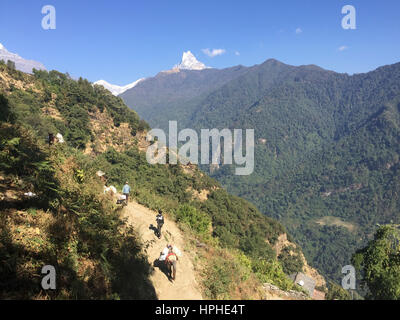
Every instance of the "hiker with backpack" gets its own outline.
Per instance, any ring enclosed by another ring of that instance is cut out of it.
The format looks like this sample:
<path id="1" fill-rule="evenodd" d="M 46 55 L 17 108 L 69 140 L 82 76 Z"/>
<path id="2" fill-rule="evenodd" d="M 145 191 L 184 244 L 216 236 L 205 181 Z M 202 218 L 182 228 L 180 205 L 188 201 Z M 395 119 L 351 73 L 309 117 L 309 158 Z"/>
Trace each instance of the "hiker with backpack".
<path id="1" fill-rule="evenodd" d="M 169 250 L 165 260 L 167 267 L 169 275 L 169 277 L 171 280 L 175 280 L 176 278 L 176 273 L 178 257 L 176 253 L 174 251 L 172 246 L 169 246 Z"/>
<path id="2" fill-rule="evenodd" d="M 160 255 L 159 260 L 165 262 L 165 265 L 168 271 L 168 276 L 171 280 L 175 280 L 176 276 L 177 262 L 182 254 L 180 250 L 175 246 L 170 244 L 167 244 L 167 245 L 163 250 Z"/>
<path id="3" fill-rule="evenodd" d="M 162 210 L 159 210 L 158 213 L 157 217 L 156 215 L 157 226 L 157 230 L 156 232 L 159 239 L 161 239 L 161 230 L 164 223 L 164 218 L 162 212 Z"/>

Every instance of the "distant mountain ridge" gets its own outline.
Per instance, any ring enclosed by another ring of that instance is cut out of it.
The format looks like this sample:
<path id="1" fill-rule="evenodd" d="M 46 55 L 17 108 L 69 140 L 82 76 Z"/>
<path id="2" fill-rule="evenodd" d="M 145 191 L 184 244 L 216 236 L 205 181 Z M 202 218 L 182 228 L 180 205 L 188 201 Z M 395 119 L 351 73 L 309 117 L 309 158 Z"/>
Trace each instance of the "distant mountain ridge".
<path id="1" fill-rule="evenodd" d="M 189 116 L 196 103 L 205 95 L 212 90 L 219 88 L 230 81 L 240 76 L 246 72 L 248 68 L 240 66 L 220 70 L 220 69 L 209 68 L 198 70 L 175 69 L 168 72 L 161 72 L 154 77 L 146 79 L 146 81 L 139 83 L 136 87 L 124 92 L 120 96 L 128 106 L 134 106 L 138 113 L 144 118 L 149 119 L 149 125 L 164 128 L 168 127 L 168 120 L 171 120 L 170 115 L 179 114 L 179 120 L 185 115 Z"/>
<path id="2" fill-rule="evenodd" d="M 34 69 L 41 70 L 46 70 L 45 66 L 41 63 L 33 60 L 28 60 L 23 58 L 17 54 L 15 53 L 9 52 L 0 42 L 0 60 L 4 60 L 6 62 L 9 60 L 14 62 L 17 70 L 19 70 L 26 73 L 32 73 L 33 68 Z"/>
<path id="3" fill-rule="evenodd" d="M 195 56 L 193 55 L 191 51 L 187 51 L 183 53 L 181 62 L 173 67 L 171 70 L 163 71 L 159 72 L 162 74 L 178 73 L 178 72 L 186 70 L 196 70 L 198 71 L 212 68 L 208 67 L 203 63 L 197 60 Z M 128 90 L 133 88 L 142 81 L 146 80 L 146 78 L 142 78 L 135 81 L 130 84 L 124 86 L 120 86 L 111 84 L 104 80 L 100 80 L 93 83 L 96 84 L 101 85 L 112 93 L 112 94 L 117 96 L 122 94 Z"/>
<path id="4" fill-rule="evenodd" d="M 104 87 L 106 89 L 110 91 L 113 95 L 117 96 L 134 87 L 140 82 L 145 80 L 145 78 L 141 78 L 141 79 L 135 81 L 131 83 L 124 86 L 120 86 L 111 84 L 104 80 L 100 80 L 93 83 L 96 85 L 100 85 Z"/>

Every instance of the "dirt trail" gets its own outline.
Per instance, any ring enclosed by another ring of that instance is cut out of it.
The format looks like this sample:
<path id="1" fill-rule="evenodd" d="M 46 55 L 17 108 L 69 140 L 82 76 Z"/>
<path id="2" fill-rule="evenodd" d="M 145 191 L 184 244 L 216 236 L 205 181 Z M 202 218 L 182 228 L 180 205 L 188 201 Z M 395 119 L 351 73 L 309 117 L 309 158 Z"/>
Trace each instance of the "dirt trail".
<path id="1" fill-rule="evenodd" d="M 156 226 L 156 213 L 141 205 L 132 201 L 123 211 L 123 215 L 128 219 L 128 223 L 132 225 L 139 233 L 144 243 L 148 257 L 149 264 L 153 265 L 155 259 L 159 257 L 161 252 L 168 242 L 174 244 L 181 250 L 182 254 L 178 261 L 176 279 L 173 283 L 170 281 L 165 273 L 156 266 L 154 273 L 150 278 L 156 291 L 158 299 L 163 300 L 201 300 L 202 298 L 198 285 L 195 279 L 193 264 L 191 260 L 190 252 L 185 251 L 185 245 L 182 234 L 174 222 L 165 217 L 165 223 L 162 229 L 162 238 L 158 239 L 155 235 L 153 230 L 150 229 L 150 225 Z"/>

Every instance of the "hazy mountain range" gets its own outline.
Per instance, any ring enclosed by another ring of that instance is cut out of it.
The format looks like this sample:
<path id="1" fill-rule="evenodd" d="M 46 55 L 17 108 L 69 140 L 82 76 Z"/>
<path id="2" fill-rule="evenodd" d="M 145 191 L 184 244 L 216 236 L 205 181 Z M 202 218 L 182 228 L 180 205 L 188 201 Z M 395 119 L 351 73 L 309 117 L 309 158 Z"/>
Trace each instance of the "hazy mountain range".
<path id="1" fill-rule="evenodd" d="M 33 60 L 28 60 L 23 58 L 17 54 L 15 53 L 9 52 L 0 42 L 0 60 L 4 60 L 6 62 L 9 60 L 15 62 L 16 69 L 20 70 L 20 71 L 28 73 L 32 73 L 33 68 L 34 69 L 41 70 L 46 70 L 45 66 L 41 63 Z"/>

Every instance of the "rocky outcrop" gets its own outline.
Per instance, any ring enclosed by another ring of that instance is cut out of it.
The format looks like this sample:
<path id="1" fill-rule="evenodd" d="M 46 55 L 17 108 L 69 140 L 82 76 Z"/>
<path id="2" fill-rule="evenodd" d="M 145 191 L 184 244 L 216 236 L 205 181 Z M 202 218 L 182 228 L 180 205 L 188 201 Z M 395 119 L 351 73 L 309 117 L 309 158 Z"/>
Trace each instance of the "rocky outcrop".
<path id="1" fill-rule="evenodd" d="M 298 291 L 292 290 L 286 291 L 282 290 L 276 286 L 273 285 L 268 283 L 264 283 L 263 288 L 265 292 L 264 300 L 310 300 L 310 297 L 308 296 L 304 293 Z"/>
<path id="2" fill-rule="evenodd" d="M 302 272 L 308 276 L 315 280 L 316 284 L 317 287 L 326 286 L 326 282 L 323 276 L 319 274 L 317 270 L 308 265 L 306 258 L 305 258 L 303 253 L 300 250 L 300 258 L 302 259 L 303 263 L 303 268 Z M 279 235 L 278 239 L 273 247 L 273 248 L 276 252 L 276 254 L 277 258 L 285 247 L 292 247 L 296 248 L 298 246 L 287 239 L 287 235 L 286 233 Z"/>

